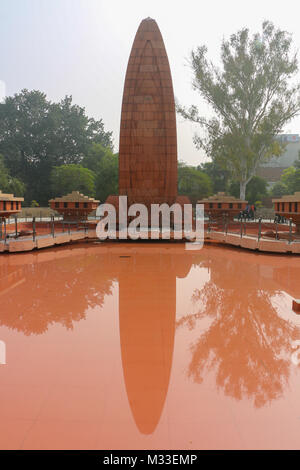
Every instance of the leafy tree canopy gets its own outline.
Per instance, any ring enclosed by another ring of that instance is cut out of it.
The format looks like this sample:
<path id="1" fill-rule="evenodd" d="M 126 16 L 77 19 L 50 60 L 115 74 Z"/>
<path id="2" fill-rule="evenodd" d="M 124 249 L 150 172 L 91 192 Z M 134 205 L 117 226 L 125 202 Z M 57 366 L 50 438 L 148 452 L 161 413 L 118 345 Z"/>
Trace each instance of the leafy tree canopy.
<path id="1" fill-rule="evenodd" d="M 95 179 L 96 197 L 102 202 L 104 202 L 110 194 L 118 194 L 118 167 L 119 163 L 117 154 L 114 154 L 110 148 L 106 148 L 102 145 L 98 143 L 93 143 L 90 147 L 86 155 L 82 161 L 82 165 L 92 170 L 95 174 Z"/>
<path id="2" fill-rule="evenodd" d="M 260 201 L 268 195 L 267 188 L 267 184 L 266 180 L 258 176 L 254 176 L 251 180 L 247 186 L 246 195 L 246 199 L 250 204 L 254 204 L 256 201 Z M 229 189 L 230 194 L 236 197 L 240 197 L 239 190 L 239 181 L 235 181 L 230 184 Z"/>
<path id="3" fill-rule="evenodd" d="M 296 168 L 293 166 L 284 170 L 283 174 L 281 177 L 281 182 L 286 186 L 287 190 L 287 194 L 292 194 L 297 191 L 300 191 L 300 168 Z"/>
<path id="4" fill-rule="evenodd" d="M 96 193 L 97 197 L 101 202 L 105 202 L 107 197 L 112 194 L 118 194 L 118 168 L 119 162 L 118 155 L 108 151 L 102 157 L 97 170 L 96 175 L 96 179 L 95 183 L 96 187 Z"/>
<path id="5" fill-rule="evenodd" d="M 283 182 L 279 181 L 277 182 L 276 182 L 272 188 L 271 187 L 270 193 L 272 197 L 282 197 L 283 195 L 287 195 L 289 192 L 287 187 Z"/>
<path id="6" fill-rule="evenodd" d="M 50 180 L 50 174 L 53 167 L 68 164 L 80 163 L 92 143 L 100 143 L 104 146 L 112 148 L 112 132 L 105 132 L 102 120 L 97 121 L 86 116 L 85 109 L 72 103 L 72 96 L 67 96 L 58 103 L 50 102 L 44 93 L 35 90 L 31 91 L 24 89 L 19 93 L 5 99 L 4 103 L 0 103 L 0 151 L 4 156 L 6 164 L 12 176 L 20 178 L 26 185 L 26 192 L 25 196 L 28 201 L 35 199 L 41 204 L 47 204 L 51 195 Z"/>
<path id="7" fill-rule="evenodd" d="M 255 174 L 259 164 L 272 156 L 281 155 L 284 145 L 274 138 L 282 131 L 283 126 L 293 118 L 300 110 L 300 84 L 290 84 L 298 69 L 297 57 L 291 52 L 292 40 L 288 33 L 276 28 L 271 22 L 265 21 L 262 25 L 262 33 L 251 36 L 248 29 L 243 29 L 234 34 L 227 40 L 223 40 L 221 47 L 221 69 L 214 65 L 207 58 L 207 48 L 203 44 L 191 53 L 191 65 L 194 76 L 193 87 L 212 108 L 214 116 L 208 119 L 200 115 L 195 105 L 188 109 L 178 105 L 178 111 L 186 118 L 200 124 L 204 133 L 195 137 L 195 142 L 198 147 L 204 149 L 207 155 L 218 162 L 231 173 L 233 179 L 238 181 L 240 186 L 240 197 L 244 199 L 247 185 Z"/>
<path id="8" fill-rule="evenodd" d="M 4 162 L 4 158 L 1 154 L 0 157 L 0 190 L 4 193 L 11 193 L 15 195 L 15 196 L 22 197 L 24 196 L 25 189 L 25 185 L 22 181 L 17 178 L 11 176 Z"/>
<path id="9" fill-rule="evenodd" d="M 99 172 L 99 171 L 101 167 L 101 163 L 104 157 L 111 156 L 113 155 L 112 150 L 113 149 L 105 147 L 100 143 L 94 143 L 88 148 L 87 152 L 84 157 L 81 164 L 85 167 L 88 168 L 96 173 Z"/>
<path id="10" fill-rule="evenodd" d="M 69 193 L 73 191 L 78 191 L 88 196 L 95 196 L 95 174 L 90 170 L 78 164 L 66 164 L 68 165 L 63 165 L 53 168 L 51 172 L 51 186 L 52 192 L 54 197 L 61 196 Z"/>
<path id="11" fill-rule="evenodd" d="M 180 195 L 184 195 L 188 196 L 194 205 L 199 199 L 208 196 L 212 194 L 212 183 L 210 177 L 205 173 L 201 171 L 195 167 L 187 165 L 183 162 L 179 162 L 178 167 L 178 192 Z"/>
<path id="12" fill-rule="evenodd" d="M 204 163 L 200 165 L 196 168 L 209 176 L 212 182 L 213 188 L 213 193 L 215 194 L 218 192 L 226 192 L 230 176 L 229 171 L 221 167 L 216 160 L 212 160 L 214 161 Z"/>

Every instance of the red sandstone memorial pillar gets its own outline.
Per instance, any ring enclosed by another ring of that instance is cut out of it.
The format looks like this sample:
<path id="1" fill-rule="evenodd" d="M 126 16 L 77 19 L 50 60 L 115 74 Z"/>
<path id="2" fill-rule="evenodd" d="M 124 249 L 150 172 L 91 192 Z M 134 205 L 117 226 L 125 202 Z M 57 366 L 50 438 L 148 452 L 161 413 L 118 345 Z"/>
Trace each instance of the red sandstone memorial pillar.
<path id="1" fill-rule="evenodd" d="M 177 198 L 177 145 L 175 104 L 170 67 L 162 36 L 155 20 L 148 18 L 141 22 L 135 37 L 128 63 L 124 87 L 120 132 L 119 161 L 119 195 L 127 195 L 129 204 L 142 203 L 149 207 L 151 203 L 166 203 L 170 205 L 176 202 L 183 204 L 190 201 L 185 197 Z M 116 196 L 110 196 L 106 202 L 117 204 Z"/>

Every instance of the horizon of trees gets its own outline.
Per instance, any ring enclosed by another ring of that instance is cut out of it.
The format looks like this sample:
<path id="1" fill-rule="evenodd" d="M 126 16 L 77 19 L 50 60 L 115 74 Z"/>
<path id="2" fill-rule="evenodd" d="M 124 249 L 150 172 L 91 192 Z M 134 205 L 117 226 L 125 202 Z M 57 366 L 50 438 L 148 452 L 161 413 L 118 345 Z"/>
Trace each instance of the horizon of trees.
<path id="1" fill-rule="evenodd" d="M 0 106 L 0 190 L 25 197 L 25 205 L 37 204 L 46 207 L 50 198 L 64 195 L 76 189 L 103 202 L 109 194 L 118 194 L 118 155 L 113 152 L 112 132 L 106 131 L 102 120 L 96 121 L 87 117 L 85 109 L 72 103 L 72 97 L 67 96 L 57 104 L 48 101 L 46 95 L 38 90 L 23 90 L 18 94 L 7 98 Z M 178 193 L 189 197 L 193 204 L 203 198 L 222 191 L 239 198 L 239 181 L 233 178 L 231 172 L 223 168 L 219 161 L 214 160 L 193 166 L 182 161 L 178 161 Z M 300 159 L 294 166 L 286 170 L 281 179 L 269 192 L 267 188 L 266 181 L 256 175 L 248 185 L 245 197 L 251 204 L 270 196 L 278 196 L 300 190 Z"/>
<path id="2" fill-rule="evenodd" d="M 10 186 L 18 181 L 22 182 L 23 187 L 19 186 L 15 192 L 24 196 L 26 202 L 30 204 L 32 200 L 38 201 L 40 205 L 47 205 L 50 198 L 54 196 L 51 181 L 51 175 L 54 168 L 64 165 L 80 164 L 89 152 L 92 145 L 99 144 L 113 152 L 112 132 L 106 132 L 102 119 L 96 120 L 87 116 L 84 108 L 72 103 L 72 96 L 67 96 L 58 103 L 52 102 L 47 99 L 46 94 L 36 90 L 29 91 L 24 88 L 20 93 L 7 97 L 0 105 L 0 153 L 3 157 L 3 163 L 7 177 L 11 181 Z"/>

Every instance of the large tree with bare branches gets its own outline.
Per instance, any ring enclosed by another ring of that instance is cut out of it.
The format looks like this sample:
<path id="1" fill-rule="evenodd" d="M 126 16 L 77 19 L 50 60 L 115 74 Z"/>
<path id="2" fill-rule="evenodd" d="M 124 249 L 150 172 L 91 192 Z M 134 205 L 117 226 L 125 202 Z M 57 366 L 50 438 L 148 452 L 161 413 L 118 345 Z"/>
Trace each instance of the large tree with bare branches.
<path id="1" fill-rule="evenodd" d="M 201 135 L 196 135 L 194 139 L 197 147 L 204 149 L 207 155 L 231 172 L 232 178 L 240 182 L 240 197 L 244 199 L 247 185 L 256 172 L 260 164 L 275 155 L 279 156 L 283 150 L 283 145 L 276 138 L 283 128 L 300 111 L 300 84 L 294 83 L 298 68 L 297 56 L 292 51 L 292 39 L 290 34 L 275 27 L 272 23 L 265 21 L 262 25 L 262 32 L 251 36 L 248 29 L 243 29 L 234 34 L 227 40 L 223 40 L 221 47 L 221 67 L 217 67 L 207 59 L 207 46 L 200 46 L 191 53 L 191 64 L 194 76 L 193 87 L 212 108 L 215 115 L 209 119 L 202 117 L 195 105 L 187 109 L 180 105 L 177 106 L 178 112 L 187 119 L 199 123 L 202 129 Z"/>

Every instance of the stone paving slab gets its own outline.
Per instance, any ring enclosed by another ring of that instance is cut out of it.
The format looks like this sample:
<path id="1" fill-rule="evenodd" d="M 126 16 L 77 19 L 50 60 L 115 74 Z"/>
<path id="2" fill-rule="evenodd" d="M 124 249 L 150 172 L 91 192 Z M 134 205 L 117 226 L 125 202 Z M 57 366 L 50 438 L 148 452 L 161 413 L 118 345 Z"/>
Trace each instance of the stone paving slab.
<path id="1" fill-rule="evenodd" d="M 36 246 L 36 242 L 35 242 L 32 240 L 23 240 L 21 241 L 9 241 L 8 245 L 7 243 L 9 253 L 10 252 L 18 252 L 29 251 L 33 250 Z"/>
<path id="2" fill-rule="evenodd" d="M 36 248 L 38 248 L 38 249 L 47 247 L 52 246 L 55 244 L 55 238 L 51 237 L 47 238 L 39 239 L 36 240 Z"/>

